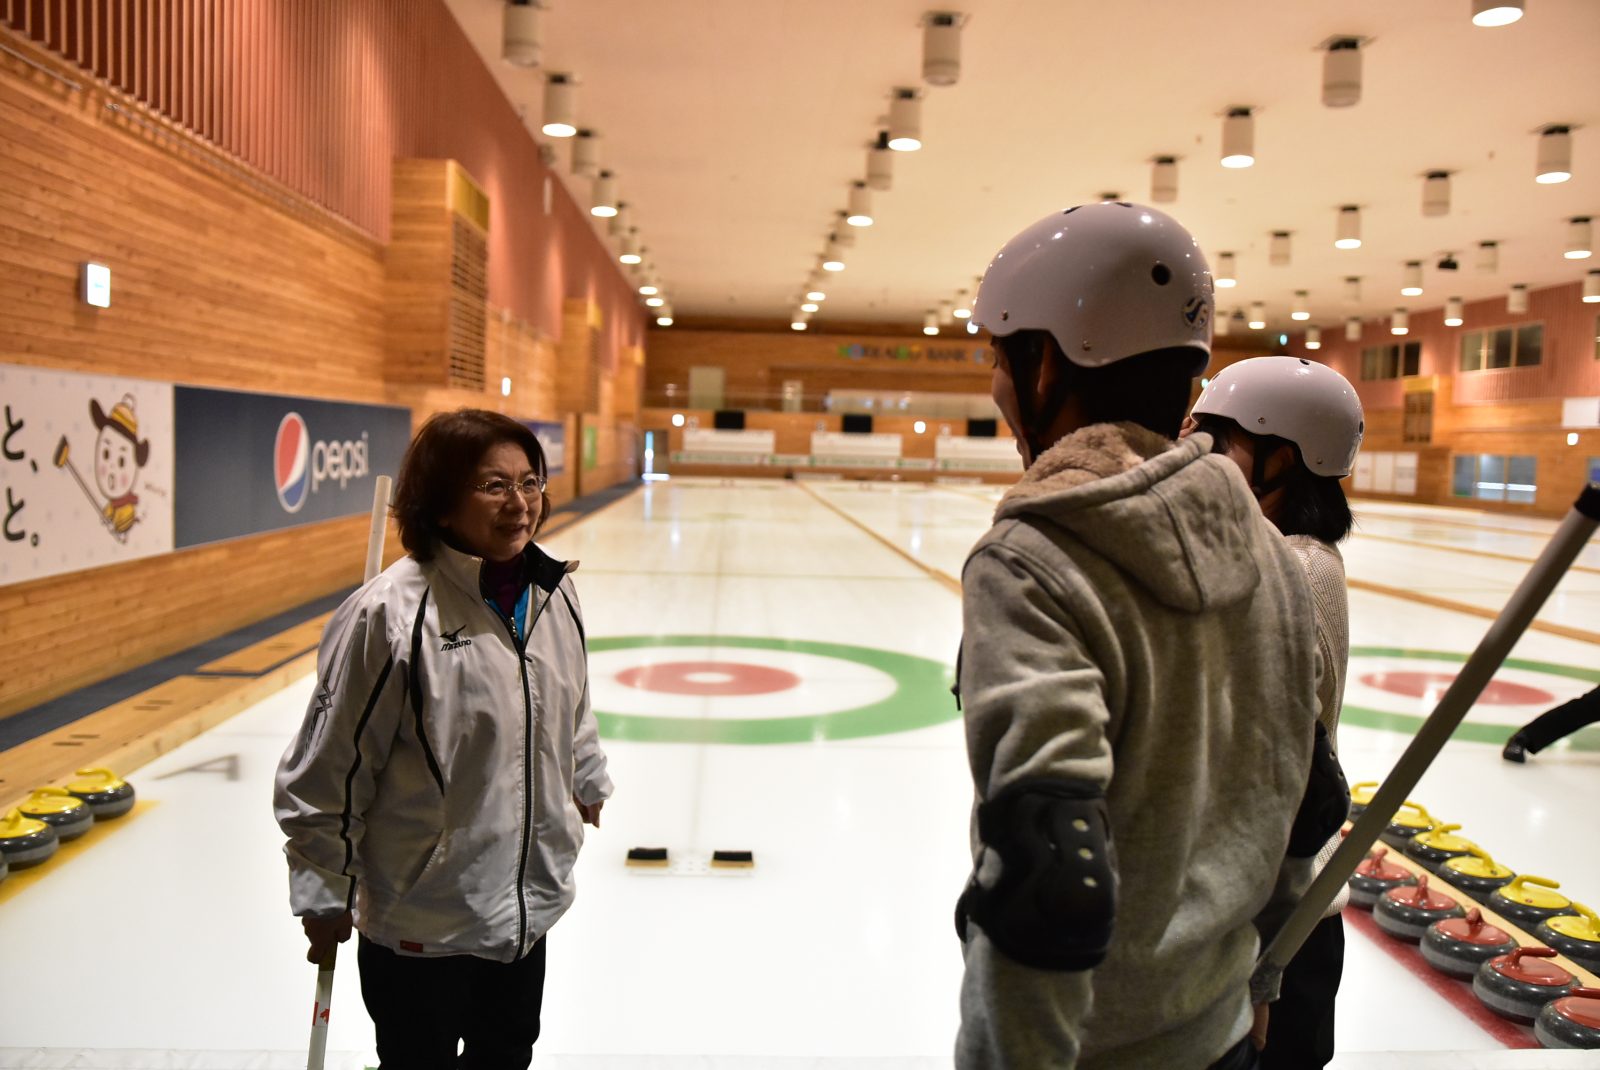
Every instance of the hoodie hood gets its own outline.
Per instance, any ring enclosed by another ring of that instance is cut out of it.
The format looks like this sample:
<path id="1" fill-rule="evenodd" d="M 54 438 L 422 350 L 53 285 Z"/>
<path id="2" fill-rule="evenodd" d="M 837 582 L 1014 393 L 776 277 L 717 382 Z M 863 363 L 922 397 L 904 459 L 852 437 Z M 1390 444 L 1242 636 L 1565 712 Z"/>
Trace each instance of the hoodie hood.
<path id="1" fill-rule="evenodd" d="M 1063 528 L 1132 577 L 1163 605 L 1190 612 L 1219 609 L 1243 600 L 1256 590 L 1260 577 L 1251 549 L 1255 525 L 1267 524 L 1236 466 L 1224 458 L 1210 455 L 1211 437 L 1201 433 L 1177 443 L 1133 423 L 1095 424 L 1072 433 L 1041 454 L 1002 499 L 994 520 L 1036 517 Z"/>

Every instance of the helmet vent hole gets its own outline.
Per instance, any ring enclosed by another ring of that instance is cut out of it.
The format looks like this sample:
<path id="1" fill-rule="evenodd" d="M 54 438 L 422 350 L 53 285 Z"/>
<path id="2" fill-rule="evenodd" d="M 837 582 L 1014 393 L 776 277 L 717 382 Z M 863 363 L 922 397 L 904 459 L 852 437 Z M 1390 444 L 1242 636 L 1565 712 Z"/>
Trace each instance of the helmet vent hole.
<path id="1" fill-rule="evenodd" d="M 1309 366 L 1311 362 L 1305 358 L 1301 358 L 1300 363 L 1305 366 Z"/>
<path id="2" fill-rule="evenodd" d="M 1151 275 L 1155 283 L 1159 286 L 1165 286 L 1172 280 L 1172 271 L 1165 264 L 1157 263 L 1152 269 Z"/>

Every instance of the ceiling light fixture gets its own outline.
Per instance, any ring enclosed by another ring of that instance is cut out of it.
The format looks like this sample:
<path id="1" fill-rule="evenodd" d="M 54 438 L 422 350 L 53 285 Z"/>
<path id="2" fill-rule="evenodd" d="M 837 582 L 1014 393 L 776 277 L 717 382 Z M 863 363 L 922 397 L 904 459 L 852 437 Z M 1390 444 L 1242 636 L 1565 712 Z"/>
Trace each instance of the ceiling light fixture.
<path id="1" fill-rule="evenodd" d="M 1407 261 L 1405 265 L 1402 285 L 1400 292 L 1402 296 L 1421 296 L 1424 291 L 1422 277 L 1422 266 L 1420 261 Z"/>
<path id="2" fill-rule="evenodd" d="M 806 330 L 809 318 L 809 314 L 801 312 L 797 312 L 792 318 L 790 326 L 792 330 L 801 331 Z"/>
<path id="3" fill-rule="evenodd" d="M 1321 334 L 1320 327 L 1312 325 L 1306 329 L 1304 347 L 1308 350 L 1319 350 L 1321 347 Z"/>
<path id="4" fill-rule="evenodd" d="M 1569 219 L 1568 237 L 1565 258 L 1574 260 L 1590 258 L 1593 253 L 1592 228 L 1590 217 L 1580 216 Z"/>
<path id="5" fill-rule="evenodd" d="M 1352 37 L 1333 38 L 1326 46 L 1323 70 L 1322 101 L 1326 107 L 1348 107 L 1358 103 L 1361 96 L 1362 59 L 1360 38 Z"/>
<path id="6" fill-rule="evenodd" d="M 1449 297 L 1447 301 L 1444 316 L 1444 325 L 1448 327 L 1459 327 L 1464 323 L 1463 312 L 1464 300 L 1459 297 Z"/>
<path id="7" fill-rule="evenodd" d="M 1346 319 L 1345 328 L 1345 337 L 1346 341 L 1357 342 L 1361 340 L 1363 328 L 1362 320 L 1358 317 L 1350 317 Z"/>
<path id="8" fill-rule="evenodd" d="M 1221 165 L 1233 169 L 1247 168 L 1255 163 L 1253 147 L 1253 118 L 1252 109 L 1248 107 L 1235 107 L 1229 109 L 1224 121 L 1222 140 Z"/>
<path id="9" fill-rule="evenodd" d="M 659 308 L 664 307 L 666 303 L 665 298 L 658 295 L 647 298 L 644 302 L 646 306 L 653 308 Z"/>
<path id="10" fill-rule="evenodd" d="M 1479 271 L 1494 272 L 1498 271 L 1498 243 L 1494 241 L 1484 241 L 1479 243 L 1476 266 Z"/>
<path id="11" fill-rule="evenodd" d="M 1600 270 L 1592 270 L 1587 273 L 1583 284 L 1582 303 L 1600 303 Z"/>
<path id="12" fill-rule="evenodd" d="M 1264 310 L 1264 303 L 1258 301 L 1251 304 L 1248 322 L 1248 328 L 1255 330 L 1265 329 L 1266 324 Z"/>
<path id="13" fill-rule="evenodd" d="M 572 143 L 571 170 L 576 177 L 595 178 L 599 170 L 599 135 L 590 129 L 578 129 Z"/>
<path id="14" fill-rule="evenodd" d="M 826 271 L 839 272 L 845 269 L 842 252 L 842 247 L 835 236 L 830 235 L 826 245 L 821 266 Z"/>
<path id="15" fill-rule="evenodd" d="M 865 182 L 857 181 L 852 183 L 848 197 L 848 210 L 846 222 L 849 226 L 860 227 L 872 226 L 874 219 L 871 208 L 871 199 L 870 192 Z"/>
<path id="16" fill-rule="evenodd" d="M 1153 203 L 1170 203 L 1176 201 L 1178 188 L 1177 161 L 1175 156 L 1158 156 L 1153 160 L 1152 171 L 1151 199 Z"/>
<path id="17" fill-rule="evenodd" d="M 503 35 L 502 56 L 505 61 L 515 66 L 529 68 L 537 67 L 541 61 L 540 28 L 540 6 L 532 0 L 511 0 L 504 6 L 502 25 Z"/>
<path id="18" fill-rule="evenodd" d="M 1226 313 L 1219 309 L 1214 320 L 1213 333 L 1214 337 L 1225 337 L 1230 335 L 1230 325 L 1231 317 Z"/>
<path id="19" fill-rule="evenodd" d="M 1340 208 L 1336 226 L 1335 248 L 1343 250 L 1351 250 L 1360 248 L 1362 243 L 1359 206 L 1345 205 Z"/>
<path id="20" fill-rule="evenodd" d="M 1507 311 L 1515 314 L 1522 314 L 1528 312 L 1528 287 L 1524 284 L 1514 284 L 1510 289 L 1507 300 Z"/>
<path id="21" fill-rule="evenodd" d="M 1391 322 L 1391 335 L 1402 336 L 1409 333 L 1409 314 L 1406 308 L 1396 308 L 1393 312 Z"/>
<path id="22" fill-rule="evenodd" d="M 1291 259 L 1291 246 L 1290 231 L 1273 231 L 1269 247 L 1269 264 L 1276 266 L 1287 266 Z"/>
<path id="23" fill-rule="evenodd" d="M 953 317 L 957 319 L 968 319 L 972 316 L 971 303 L 968 297 L 968 291 L 961 289 L 956 292 L 952 313 Z"/>
<path id="24" fill-rule="evenodd" d="M 1291 314 L 1291 319 L 1298 321 L 1309 320 L 1310 314 L 1307 304 L 1308 292 L 1304 290 L 1296 290 Z"/>
<path id="25" fill-rule="evenodd" d="M 876 139 L 867 149 L 866 183 L 872 189 L 880 192 L 889 191 L 892 185 L 893 165 L 893 151 L 889 146 L 889 136 L 887 131 L 879 131 Z"/>
<path id="26" fill-rule="evenodd" d="M 565 73 L 550 73 L 547 78 L 544 93 L 544 122 L 541 130 L 548 136 L 562 138 L 575 136 L 577 129 L 575 124 L 576 106 L 576 83 L 572 75 Z"/>
<path id="27" fill-rule="evenodd" d="M 1235 256 L 1232 252 L 1223 252 L 1218 255 L 1218 266 L 1214 281 L 1214 285 L 1218 288 L 1234 288 L 1237 284 Z"/>
<path id="28" fill-rule="evenodd" d="M 659 292 L 659 287 L 652 281 L 646 281 L 637 288 L 640 295 L 648 297 L 657 295 Z"/>
<path id="29" fill-rule="evenodd" d="M 921 132 L 921 101 L 916 89 L 897 87 L 892 92 L 889 114 L 888 146 L 891 150 L 903 152 L 916 151 L 922 147 Z"/>
<path id="30" fill-rule="evenodd" d="M 1524 15 L 1524 0 L 1473 0 L 1473 10 L 1472 21 L 1475 26 L 1490 28 L 1506 26 L 1519 21 Z"/>
<path id="31" fill-rule="evenodd" d="M 636 265 L 642 262 L 642 249 L 638 241 L 636 230 L 631 230 L 622 238 L 622 250 L 618 260 L 622 263 L 629 265 Z"/>
<path id="32" fill-rule="evenodd" d="M 1451 189 L 1450 172 L 1441 170 L 1433 170 L 1425 175 L 1422 203 L 1422 214 L 1427 217 L 1436 217 L 1449 215 L 1451 203 Z"/>
<path id="33" fill-rule="evenodd" d="M 939 334 L 939 325 L 937 312 L 932 309 L 925 313 L 923 329 L 924 334 L 930 336 L 934 336 Z"/>
<path id="34" fill-rule="evenodd" d="M 1555 184 L 1568 181 L 1571 177 L 1571 128 L 1564 124 L 1551 124 L 1542 128 L 1538 147 L 1536 174 L 1536 182 L 1543 184 Z"/>
<path id="35" fill-rule="evenodd" d="M 938 320 L 941 324 L 952 324 L 954 321 L 954 302 L 950 300 L 944 300 L 939 302 L 937 306 Z"/>
<path id="36" fill-rule="evenodd" d="M 592 215 L 604 218 L 617 216 L 619 209 L 617 203 L 615 178 L 610 171 L 602 170 L 593 185 L 593 199 L 590 211 Z"/>
<path id="37" fill-rule="evenodd" d="M 813 313 L 819 311 L 819 303 L 808 301 L 798 306 L 802 312 Z"/>
<path id="38" fill-rule="evenodd" d="M 1350 303 L 1360 304 L 1361 298 L 1361 278 L 1357 276 L 1347 276 L 1344 281 L 1345 285 L 1345 300 Z"/>
<path id="39" fill-rule="evenodd" d="M 960 72 L 960 29 L 965 17 L 958 12 L 930 11 L 923 16 L 922 23 L 924 27 L 922 77 L 927 84 L 934 86 L 949 86 L 957 83 Z"/>
<path id="40" fill-rule="evenodd" d="M 807 301 L 820 303 L 826 299 L 826 292 L 814 286 L 805 294 Z"/>

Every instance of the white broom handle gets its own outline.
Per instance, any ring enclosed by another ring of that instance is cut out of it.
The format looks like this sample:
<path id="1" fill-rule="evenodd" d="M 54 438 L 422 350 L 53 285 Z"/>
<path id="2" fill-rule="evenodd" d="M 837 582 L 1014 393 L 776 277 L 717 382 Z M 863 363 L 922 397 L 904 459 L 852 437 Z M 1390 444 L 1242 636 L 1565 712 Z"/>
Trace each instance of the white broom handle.
<path id="1" fill-rule="evenodd" d="M 1591 483 L 1583 490 L 1573 508 L 1457 676 L 1335 852 L 1256 963 L 1257 972 L 1281 973 L 1402 803 L 1407 798 L 1592 535 L 1600 521 L 1600 484 Z"/>
<path id="2" fill-rule="evenodd" d="M 325 1059 L 337 949 L 335 943 L 318 967 L 312 1025 L 308 1051 L 307 1070 L 323 1070 Z M 386 531 L 392 480 L 387 475 L 379 475 L 376 480 L 369 529 L 363 582 L 369 582 L 380 572 Z"/>
<path id="3" fill-rule="evenodd" d="M 313 1018 L 308 1053 L 307 1070 L 323 1070 L 325 1059 L 337 949 L 338 944 L 334 944 L 318 967 Z"/>
<path id="4" fill-rule="evenodd" d="M 379 475 L 376 480 L 367 547 L 367 554 L 363 582 L 369 582 L 380 572 L 385 538 L 392 481 L 388 475 Z"/>

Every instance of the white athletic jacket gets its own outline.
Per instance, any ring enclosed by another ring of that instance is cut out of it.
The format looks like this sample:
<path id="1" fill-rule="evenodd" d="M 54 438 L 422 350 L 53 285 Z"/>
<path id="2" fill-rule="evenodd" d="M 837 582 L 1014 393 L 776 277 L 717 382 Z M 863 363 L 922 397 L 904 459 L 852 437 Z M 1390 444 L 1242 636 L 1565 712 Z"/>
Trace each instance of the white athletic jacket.
<path id="1" fill-rule="evenodd" d="M 318 685 L 299 734 L 286 751 L 276 779 L 275 814 L 286 837 L 293 914 L 325 914 L 354 908 L 357 927 L 371 940 L 404 954 L 435 955 L 466 953 L 509 962 L 527 952 L 567 909 L 575 896 L 571 872 L 584 834 L 573 794 L 589 805 L 608 797 L 612 789 L 589 700 L 583 621 L 568 566 L 530 544 L 527 555 L 533 581 L 513 625 L 479 593 L 481 559 L 441 546 L 427 565 L 404 557 L 347 599 L 330 620 L 318 653 Z"/>

